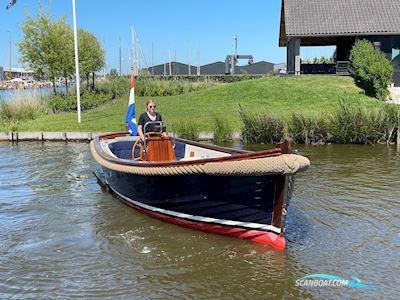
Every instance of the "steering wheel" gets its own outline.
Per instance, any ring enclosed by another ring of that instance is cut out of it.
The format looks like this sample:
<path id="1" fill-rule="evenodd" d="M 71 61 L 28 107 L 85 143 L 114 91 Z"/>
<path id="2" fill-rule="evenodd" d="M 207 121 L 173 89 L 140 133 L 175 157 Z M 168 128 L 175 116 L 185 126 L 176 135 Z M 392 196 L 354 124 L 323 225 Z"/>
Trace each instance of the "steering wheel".
<path id="1" fill-rule="evenodd" d="M 137 139 L 132 149 L 132 159 L 136 161 L 144 160 L 143 159 L 143 146 L 140 139 L 141 138 Z M 139 148 L 139 157 L 136 157 L 135 159 L 135 150 L 138 146 Z"/>
<path id="2" fill-rule="evenodd" d="M 144 146 L 141 142 L 141 138 L 137 139 L 132 149 L 132 159 L 136 161 L 140 161 L 143 160 Z M 145 133 L 145 138 L 147 139 L 153 136 L 161 136 L 163 135 L 159 132 L 147 132 L 149 133 Z M 138 146 L 139 148 L 139 157 L 135 157 L 135 150 Z"/>
<path id="3" fill-rule="evenodd" d="M 146 138 L 148 138 L 156 136 L 162 136 L 162 133 L 160 132 L 148 132 L 144 134 Z"/>

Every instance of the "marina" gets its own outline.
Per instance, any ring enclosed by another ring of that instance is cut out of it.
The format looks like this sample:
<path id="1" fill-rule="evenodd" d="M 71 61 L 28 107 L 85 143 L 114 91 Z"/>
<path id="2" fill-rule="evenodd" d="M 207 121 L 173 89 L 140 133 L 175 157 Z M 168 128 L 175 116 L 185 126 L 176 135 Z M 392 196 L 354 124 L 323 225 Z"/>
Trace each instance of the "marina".
<path id="1" fill-rule="evenodd" d="M 1 89 L 0 87 L 0 99 L 8 103 L 11 99 L 15 98 L 20 99 L 28 99 L 33 96 L 34 97 L 38 97 L 36 96 L 43 97 L 49 95 L 53 93 L 53 91 L 52 87 L 45 87 L 36 88 L 18 89 Z M 65 87 L 61 86 L 57 86 L 56 89 L 58 93 L 62 93 L 65 92 Z"/>
<path id="2" fill-rule="evenodd" d="M 149 217 L 129 208 L 101 190 L 92 171 L 97 165 L 91 156 L 88 143 L 44 142 L 30 142 L 18 143 L 0 142 L 0 224 L 3 229 L 0 234 L 0 298 L 8 299 L 18 295 L 24 298 L 146 298 L 250 298 L 259 299 L 272 298 L 341 299 L 346 298 L 395 299 L 400 290 L 395 279 L 399 271 L 399 231 L 398 205 L 400 158 L 395 146 L 329 145 L 315 147 L 298 145 L 298 152 L 313 161 L 310 169 L 296 177 L 295 186 L 287 217 L 287 245 L 285 251 L 274 251 L 268 246 L 187 229 Z M 356 276 L 366 283 L 384 286 L 380 289 L 329 288 L 308 288 L 295 286 L 296 280 L 310 273 L 326 273 L 348 278 Z M 258 145 L 233 144 L 228 146 L 240 149 L 260 150 L 265 148 Z"/>

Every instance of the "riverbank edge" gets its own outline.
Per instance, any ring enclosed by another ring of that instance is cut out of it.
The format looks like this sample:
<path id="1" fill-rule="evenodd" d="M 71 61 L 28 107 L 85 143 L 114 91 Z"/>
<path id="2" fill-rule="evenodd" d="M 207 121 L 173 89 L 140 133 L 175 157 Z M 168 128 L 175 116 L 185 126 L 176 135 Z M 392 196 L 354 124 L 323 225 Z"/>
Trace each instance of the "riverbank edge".
<path id="1" fill-rule="evenodd" d="M 19 142 L 20 141 L 91 141 L 97 136 L 103 134 L 112 133 L 114 132 L 7 132 L 9 133 L 0 132 L 0 142 L 3 141 Z M 213 132 L 200 132 L 198 140 L 201 141 L 208 141 L 213 140 L 214 136 Z M 234 132 L 232 136 L 233 140 L 241 140 L 241 132 Z M 179 136 L 177 133 L 175 136 Z M 173 135 L 173 133 L 170 134 Z"/>

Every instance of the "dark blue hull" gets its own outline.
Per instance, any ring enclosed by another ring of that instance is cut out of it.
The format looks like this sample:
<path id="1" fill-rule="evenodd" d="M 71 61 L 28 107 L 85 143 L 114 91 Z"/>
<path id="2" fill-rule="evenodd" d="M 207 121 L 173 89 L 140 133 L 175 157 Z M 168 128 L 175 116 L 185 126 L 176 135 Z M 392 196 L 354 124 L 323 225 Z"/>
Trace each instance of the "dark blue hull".
<path id="1" fill-rule="evenodd" d="M 157 208 L 197 216 L 263 224 L 272 224 L 275 194 L 276 176 L 208 176 L 203 174 L 174 176 L 143 176 L 118 172 L 104 169 L 108 185 L 114 190 L 129 199 Z"/>

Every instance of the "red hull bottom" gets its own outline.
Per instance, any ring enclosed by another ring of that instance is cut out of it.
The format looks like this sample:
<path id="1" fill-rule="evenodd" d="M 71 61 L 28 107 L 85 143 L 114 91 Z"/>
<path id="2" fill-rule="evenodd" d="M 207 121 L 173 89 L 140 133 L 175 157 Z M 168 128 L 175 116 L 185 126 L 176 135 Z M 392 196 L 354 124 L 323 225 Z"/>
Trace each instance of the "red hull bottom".
<path id="1" fill-rule="evenodd" d="M 247 229 L 224 226 L 212 224 L 201 223 L 187 220 L 162 214 L 144 209 L 133 204 L 119 196 L 114 194 L 120 201 L 129 206 L 141 212 L 142 213 L 155 218 L 184 227 L 198 230 L 210 233 L 228 236 L 238 238 L 249 240 L 253 242 L 270 245 L 277 250 L 284 250 L 286 242 L 284 237 L 275 233 L 256 230 L 247 230 Z"/>

